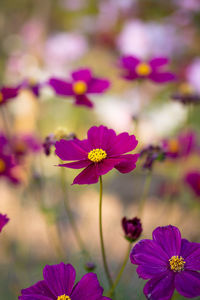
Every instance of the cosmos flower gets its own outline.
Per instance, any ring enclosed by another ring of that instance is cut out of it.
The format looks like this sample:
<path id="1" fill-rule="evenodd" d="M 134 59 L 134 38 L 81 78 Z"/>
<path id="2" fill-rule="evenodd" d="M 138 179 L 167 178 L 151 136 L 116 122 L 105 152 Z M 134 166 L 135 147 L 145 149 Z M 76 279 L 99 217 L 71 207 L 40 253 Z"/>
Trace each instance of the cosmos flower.
<path id="1" fill-rule="evenodd" d="M 16 170 L 17 165 L 16 164 L 14 161 L 14 159 L 13 155 L 5 155 L 2 153 L 0 153 L 0 178 L 3 177 L 7 178 L 7 179 L 13 183 L 19 183 L 19 178 L 17 177 Z"/>
<path id="2" fill-rule="evenodd" d="M 81 280 L 74 285 L 76 276 L 76 272 L 72 265 L 68 264 L 61 263 L 57 265 L 46 265 L 43 271 L 44 280 L 38 282 L 34 285 L 28 288 L 21 291 L 21 296 L 17 299 L 22 300 L 59 300 L 109 300 L 109 298 L 102 296 L 103 292 L 103 288 L 99 284 L 96 274 L 92 273 L 85 274 L 81 279 Z"/>
<path id="3" fill-rule="evenodd" d="M 200 244 L 191 242 L 181 238 L 181 233 L 177 227 L 170 225 L 163 227 L 159 227 L 154 230 L 152 236 L 154 240 L 145 239 L 138 242 L 133 248 L 131 252 L 130 257 L 132 263 L 138 265 L 137 270 L 138 276 L 146 280 L 149 279 L 143 290 L 146 297 L 151 300 L 169 300 L 171 299 L 175 289 L 183 296 L 188 298 L 192 298 L 200 296 Z"/>
<path id="4" fill-rule="evenodd" d="M 26 79 L 19 85 L 20 89 L 23 89 L 30 90 L 36 98 L 39 98 L 40 96 L 40 89 L 43 85 L 44 84 L 40 83 L 33 79 Z"/>
<path id="5" fill-rule="evenodd" d="M 145 169 L 152 170 L 153 166 L 156 160 L 157 161 L 164 161 L 166 155 L 163 149 L 159 146 L 149 145 L 149 146 L 143 149 L 142 150 L 140 153 L 140 158 L 145 157 L 145 160 L 143 164 L 143 168 Z"/>
<path id="6" fill-rule="evenodd" d="M 168 63 L 168 59 L 164 57 L 156 57 L 152 59 L 149 61 L 143 61 L 138 58 L 134 56 L 122 56 L 119 64 L 123 71 L 122 77 L 128 80 L 130 80 L 149 79 L 154 82 L 159 83 L 164 83 L 169 82 L 175 80 L 175 76 L 173 73 L 169 72 L 163 71 L 163 65 L 164 67 Z"/>
<path id="7" fill-rule="evenodd" d="M 9 222 L 9 218 L 6 216 L 8 215 L 4 215 L 0 213 L 0 232 L 1 232 L 4 226 Z"/>
<path id="8" fill-rule="evenodd" d="M 71 141 L 67 141 L 62 139 L 55 145 L 56 149 L 55 154 L 61 159 L 65 161 L 73 161 L 73 162 L 62 164 L 59 166 L 77 169 L 86 168 L 74 179 L 73 184 L 90 184 L 97 183 L 100 176 L 106 174 L 115 167 L 120 173 L 127 173 L 133 170 L 136 166 L 136 162 L 138 158 L 139 154 L 124 154 L 133 150 L 134 150 L 138 142 L 134 136 L 124 132 L 118 135 L 116 135 L 115 131 L 102 125 L 98 127 L 92 127 L 88 130 L 87 139 L 83 140 L 76 139 Z"/>
<path id="9" fill-rule="evenodd" d="M 172 99 L 175 101 L 179 102 L 185 105 L 192 104 L 200 104 L 200 94 L 196 92 L 192 85 L 186 82 L 187 83 L 182 83 L 179 87 L 177 92 L 172 95 Z"/>
<path id="10" fill-rule="evenodd" d="M 188 172 L 185 176 L 184 180 L 187 185 L 193 190 L 194 194 L 198 197 L 200 197 L 200 172 L 198 171 L 190 171 L 192 172 Z"/>
<path id="11" fill-rule="evenodd" d="M 14 152 L 15 157 L 21 157 L 29 153 L 35 153 L 39 152 L 42 148 L 41 142 L 40 142 L 38 138 L 37 138 L 32 134 L 25 134 L 21 135 L 18 135 L 14 136 L 10 142 L 12 148 L 13 154 Z"/>
<path id="12" fill-rule="evenodd" d="M 125 235 L 125 237 L 128 241 L 133 242 L 137 240 L 140 236 L 142 232 L 142 226 L 141 222 L 139 218 L 135 217 L 131 219 L 127 219 L 125 216 L 122 220 L 122 227 L 124 231 Z"/>
<path id="13" fill-rule="evenodd" d="M 180 133 L 179 136 L 167 140 L 167 139 L 163 141 L 163 145 L 162 145 L 166 153 L 166 156 L 171 158 L 174 159 L 179 158 L 186 157 L 198 150 L 197 139 L 196 135 L 194 131 L 187 131 Z"/>
<path id="14" fill-rule="evenodd" d="M 5 86 L 0 89 L 0 106 L 5 104 L 12 99 L 16 97 L 17 97 L 19 91 L 19 87 L 7 87 Z"/>
<path id="15" fill-rule="evenodd" d="M 71 73 L 71 80 L 67 81 L 55 78 L 50 78 L 49 83 L 49 84 L 54 90 L 57 95 L 74 97 L 76 106 L 77 105 L 83 105 L 89 107 L 93 107 L 93 103 L 90 100 L 87 95 L 94 94 L 101 94 L 106 90 L 108 89 L 110 85 L 109 81 L 104 79 L 93 77 L 90 69 L 81 69 Z"/>

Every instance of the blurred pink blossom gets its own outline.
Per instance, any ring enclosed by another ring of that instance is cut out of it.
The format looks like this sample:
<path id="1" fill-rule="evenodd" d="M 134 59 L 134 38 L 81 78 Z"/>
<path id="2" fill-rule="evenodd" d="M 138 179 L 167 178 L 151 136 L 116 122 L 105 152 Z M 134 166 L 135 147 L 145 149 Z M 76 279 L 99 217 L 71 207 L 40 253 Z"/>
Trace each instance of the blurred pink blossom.
<path id="1" fill-rule="evenodd" d="M 189 66 L 187 69 L 187 73 L 186 75 L 187 79 L 191 85 L 195 88 L 196 92 L 200 93 L 200 57 L 195 58 L 193 61 Z"/>

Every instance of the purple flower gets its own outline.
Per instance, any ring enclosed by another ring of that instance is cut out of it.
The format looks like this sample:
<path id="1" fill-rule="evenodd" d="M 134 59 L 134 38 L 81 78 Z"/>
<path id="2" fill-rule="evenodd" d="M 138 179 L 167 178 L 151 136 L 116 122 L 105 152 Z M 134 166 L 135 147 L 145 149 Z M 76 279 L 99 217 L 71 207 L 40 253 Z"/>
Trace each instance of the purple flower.
<path id="1" fill-rule="evenodd" d="M 35 153 L 39 152 L 42 148 L 42 145 L 40 141 L 32 134 L 25 134 L 18 136 L 14 136 L 10 142 L 13 152 L 16 157 L 21 157 L 29 153 Z"/>
<path id="2" fill-rule="evenodd" d="M 13 183 L 19 183 L 19 179 L 16 173 L 16 168 L 17 166 L 15 162 L 14 161 L 13 155 L 6 155 L 2 153 L 0 153 L 0 178 L 3 177 L 5 177 Z"/>
<path id="3" fill-rule="evenodd" d="M 172 95 L 172 99 L 175 101 L 179 102 L 185 105 L 192 104 L 200 104 L 200 96 L 189 83 L 182 83 L 179 88 L 177 92 Z"/>
<path id="4" fill-rule="evenodd" d="M 93 77 L 90 69 L 81 69 L 76 71 L 71 74 L 72 79 L 69 81 L 67 81 L 55 78 L 50 78 L 49 82 L 50 86 L 54 89 L 57 95 L 64 96 L 70 96 L 75 98 L 75 104 L 78 105 L 82 105 L 90 107 L 93 107 L 93 103 L 90 100 L 87 95 L 92 94 L 100 94 L 102 93 L 109 88 L 110 84 L 111 83 L 107 80 L 94 77 Z"/>
<path id="5" fill-rule="evenodd" d="M 123 56 L 120 60 L 120 66 L 123 70 L 124 71 L 122 75 L 125 79 L 129 80 L 148 79 L 152 80 L 153 82 L 160 83 L 164 83 L 175 80 L 175 76 L 173 73 L 169 72 L 163 71 L 163 66 L 167 64 L 168 64 L 168 59 L 164 57 L 158 57 L 154 58 L 147 62 L 148 61 L 143 61 L 138 58 L 134 56 Z"/>
<path id="6" fill-rule="evenodd" d="M 143 168 L 145 169 L 152 170 L 153 166 L 156 160 L 157 161 L 164 161 L 166 155 L 163 149 L 159 146 L 149 145 L 149 146 L 143 149 L 142 150 L 140 153 L 140 158 L 145 157 L 145 160 L 143 164 Z"/>
<path id="7" fill-rule="evenodd" d="M 197 139 L 196 135 L 194 131 L 187 131 L 180 133 L 178 137 L 164 140 L 163 143 L 163 147 L 166 153 L 166 156 L 171 158 L 174 159 L 184 157 L 186 157 L 198 150 Z"/>
<path id="8" fill-rule="evenodd" d="M 39 98 L 40 94 L 40 89 L 42 86 L 42 84 L 37 82 L 37 81 L 30 79 L 26 79 L 19 85 L 20 89 L 25 89 L 29 90 L 33 93 L 36 98 Z"/>
<path id="9" fill-rule="evenodd" d="M 4 226 L 9 222 L 9 218 L 6 216 L 8 215 L 4 215 L 0 213 L 0 232 L 1 232 Z"/>
<path id="10" fill-rule="evenodd" d="M 133 242 L 137 240 L 140 236 L 142 232 L 142 226 L 141 222 L 139 218 L 135 217 L 132 219 L 127 219 L 125 216 L 122 220 L 122 225 L 125 235 L 125 237 L 128 241 Z"/>
<path id="11" fill-rule="evenodd" d="M 124 132 L 118 135 L 116 135 L 115 131 L 102 125 L 98 127 L 92 127 L 88 130 L 87 139 L 83 140 L 76 139 L 71 141 L 61 140 L 55 144 L 56 149 L 55 154 L 61 159 L 65 161 L 73 161 L 73 162 L 62 164 L 59 166 L 77 169 L 86 168 L 74 179 L 73 184 L 90 184 L 97 183 L 100 176 L 106 174 L 115 167 L 120 173 L 127 173 L 133 170 L 136 166 L 136 162 L 138 158 L 139 154 L 124 154 L 131 151 L 136 147 L 138 142 L 134 136 Z"/>
<path id="12" fill-rule="evenodd" d="M 57 265 L 46 265 L 43 271 L 44 280 L 38 282 L 34 285 L 28 288 L 21 291 L 21 296 L 17 299 L 22 300 L 84 300 L 109 300 L 109 298 L 102 296 L 103 292 L 103 288 L 99 284 L 96 274 L 92 273 L 86 274 L 81 278 L 81 280 L 74 285 L 76 276 L 76 272 L 72 265 L 68 264 L 61 263 Z"/>
<path id="13" fill-rule="evenodd" d="M 146 284 L 143 291 L 148 300 L 167 300 L 171 299 L 175 289 L 184 297 L 192 298 L 200 296 L 200 272 L 200 244 L 191 242 L 181 238 L 181 234 L 178 228 L 171 225 L 163 227 L 159 227 L 154 230 L 152 236 L 154 240 L 145 239 L 138 242 L 131 251 L 130 258 L 132 263 L 138 265 L 137 270 L 138 276 L 146 280 L 150 279 Z"/>
<path id="14" fill-rule="evenodd" d="M 184 179 L 184 180 L 189 187 L 193 190 L 194 194 L 198 197 L 200 197 L 200 172 L 198 171 L 192 171 L 188 173 L 187 173 Z"/>
<path id="15" fill-rule="evenodd" d="M 10 100 L 16 97 L 17 97 L 19 91 L 19 87 L 5 87 L 5 86 L 0 89 L 0 106 L 5 104 Z"/>

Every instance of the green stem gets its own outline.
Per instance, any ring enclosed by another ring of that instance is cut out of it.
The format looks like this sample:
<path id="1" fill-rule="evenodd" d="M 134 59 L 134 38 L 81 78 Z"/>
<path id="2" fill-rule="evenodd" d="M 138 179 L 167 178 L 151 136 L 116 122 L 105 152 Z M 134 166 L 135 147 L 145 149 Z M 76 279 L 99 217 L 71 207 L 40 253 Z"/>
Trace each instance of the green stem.
<path id="1" fill-rule="evenodd" d="M 129 258 L 130 252 L 132 247 L 132 243 L 129 243 L 127 251 L 123 261 L 122 265 L 114 282 L 108 294 L 109 297 L 112 297 L 113 294 L 115 289 L 119 282 L 126 266 Z"/>
<path id="2" fill-rule="evenodd" d="M 146 176 L 144 185 L 143 192 L 140 202 L 138 210 L 138 217 L 140 217 L 141 218 L 143 214 L 145 205 L 147 198 L 150 187 L 152 176 L 152 172 L 149 172 Z"/>
<path id="3" fill-rule="evenodd" d="M 70 204 L 68 200 L 66 186 L 66 182 L 65 171 L 63 167 L 60 167 L 60 171 L 61 186 L 63 191 L 65 195 L 64 198 L 64 202 L 65 208 L 67 215 L 68 218 L 76 240 L 79 247 L 85 256 L 86 259 L 90 259 L 90 256 L 81 237 L 80 233 L 77 226 L 72 213 L 71 211 Z"/>
<path id="4" fill-rule="evenodd" d="M 101 248 L 103 263 L 104 268 L 107 279 L 109 283 L 110 287 L 112 287 L 113 283 L 108 266 L 105 250 L 104 243 L 103 235 L 102 220 L 102 201 L 103 189 L 102 176 L 100 176 L 100 184 L 99 201 L 99 226 L 100 240 Z"/>

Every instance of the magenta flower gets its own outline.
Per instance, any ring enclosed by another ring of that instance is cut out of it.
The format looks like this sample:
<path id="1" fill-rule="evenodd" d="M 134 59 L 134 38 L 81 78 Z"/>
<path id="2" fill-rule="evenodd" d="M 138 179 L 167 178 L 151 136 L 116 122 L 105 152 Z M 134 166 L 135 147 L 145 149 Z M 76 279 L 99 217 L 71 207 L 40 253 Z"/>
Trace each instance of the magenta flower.
<path id="1" fill-rule="evenodd" d="M 122 226 L 125 236 L 125 237 L 128 241 L 133 242 L 137 240 L 140 236 L 142 232 L 142 226 L 141 222 L 139 218 L 135 217 L 131 219 L 127 219 L 125 216 L 122 220 Z"/>
<path id="2" fill-rule="evenodd" d="M 124 71 L 122 75 L 125 79 L 129 80 L 148 79 L 149 79 L 154 82 L 159 83 L 164 83 L 169 82 L 175 80 L 175 76 L 173 73 L 169 72 L 163 71 L 163 66 L 169 63 L 168 59 L 164 57 L 160 57 L 154 58 L 147 62 L 148 61 L 143 61 L 138 58 L 134 56 L 124 56 L 120 58 L 120 66 L 123 70 Z"/>
<path id="3" fill-rule="evenodd" d="M 172 138 L 167 140 L 167 139 L 163 141 L 163 149 L 165 150 L 167 158 L 168 157 L 174 159 L 184 157 L 186 157 L 198 150 L 197 139 L 196 135 L 194 131 L 188 131 L 180 133 L 178 137 Z"/>
<path id="4" fill-rule="evenodd" d="M 101 94 L 110 87 L 110 82 L 107 80 L 94 77 L 93 77 L 90 69 L 81 69 L 71 73 L 71 80 L 67 81 L 55 78 L 50 78 L 49 83 L 49 84 L 55 91 L 57 95 L 64 96 L 70 96 L 75 98 L 75 104 L 78 105 L 82 105 L 90 107 L 93 107 L 93 103 L 90 100 L 87 95 L 94 94 Z"/>
<path id="5" fill-rule="evenodd" d="M 31 91 L 36 98 L 39 98 L 40 96 L 40 89 L 42 86 L 42 84 L 31 79 L 26 79 L 19 85 L 20 89 L 26 89 Z"/>
<path id="6" fill-rule="evenodd" d="M 42 143 L 38 140 L 40 139 L 36 138 L 33 134 L 22 134 L 24 135 L 14 136 L 10 142 L 11 147 L 14 154 L 17 158 L 21 157 L 29 153 L 35 153 L 39 152 L 42 148 Z"/>
<path id="7" fill-rule="evenodd" d="M 17 167 L 16 163 L 14 161 L 13 155 L 5 155 L 2 153 L 0 153 L 0 178 L 3 177 L 7 178 L 9 180 L 13 183 L 19 183 L 19 178 L 17 177 L 16 170 L 15 168 Z"/>
<path id="8" fill-rule="evenodd" d="M 188 298 L 192 298 L 200 296 L 200 244 L 191 242 L 181 238 L 181 234 L 178 228 L 171 225 L 163 227 L 159 227 L 154 230 L 152 236 L 154 240 L 145 239 L 138 242 L 131 251 L 130 258 L 132 263 L 138 265 L 137 270 L 138 276 L 146 280 L 146 279 L 150 279 L 146 284 L 143 291 L 148 300 L 170 300 L 173 294 L 175 289 L 183 296 Z"/>
<path id="9" fill-rule="evenodd" d="M 9 222 L 9 218 L 6 216 L 8 215 L 4 215 L 0 213 L 0 232 L 1 232 L 4 226 Z"/>
<path id="10" fill-rule="evenodd" d="M 21 296 L 17 299 L 22 300 L 71 300 L 109 300 L 109 298 L 102 296 L 103 292 L 103 288 L 99 284 L 96 274 L 92 273 L 85 274 L 81 279 L 81 280 L 74 285 L 76 276 L 76 272 L 72 265 L 68 264 L 61 263 L 57 265 L 46 265 L 43 271 L 44 280 L 38 282 L 34 285 L 28 288 L 21 291 Z"/>
<path id="11" fill-rule="evenodd" d="M 5 87 L 5 86 L 0 89 L 0 106 L 7 103 L 10 100 L 16 97 L 17 97 L 19 91 L 19 87 Z"/>
<path id="12" fill-rule="evenodd" d="M 189 172 L 185 177 L 184 180 L 189 187 L 193 190 L 194 194 L 198 197 L 200 197 L 200 172 L 198 171 L 191 171 L 193 172 Z"/>
<path id="13" fill-rule="evenodd" d="M 74 179 L 73 184 L 90 184 L 97 183 L 100 176 L 108 173 L 111 169 L 115 168 L 122 173 L 127 173 L 133 170 L 136 166 L 136 162 L 138 158 L 139 154 L 124 154 L 131 151 L 136 147 L 138 142 L 134 136 L 124 132 L 118 135 L 116 135 L 115 131 L 104 126 L 94 127 L 89 128 L 87 135 L 87 139 L 81 141 L 77 139 L 69 141 L 63 140 L 58 141 L 55 146 L 56 147 L 55 154 L 61 159 L 65 161 L 73 161 L 73 162 L 62 164 L 59 166 L 77 169 L 86 168 Z"/>

